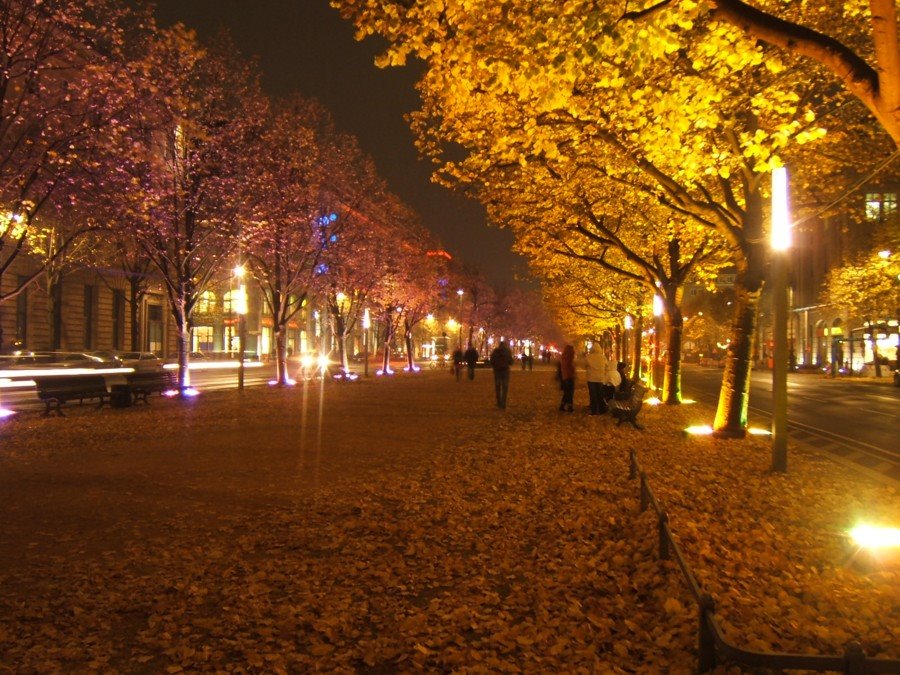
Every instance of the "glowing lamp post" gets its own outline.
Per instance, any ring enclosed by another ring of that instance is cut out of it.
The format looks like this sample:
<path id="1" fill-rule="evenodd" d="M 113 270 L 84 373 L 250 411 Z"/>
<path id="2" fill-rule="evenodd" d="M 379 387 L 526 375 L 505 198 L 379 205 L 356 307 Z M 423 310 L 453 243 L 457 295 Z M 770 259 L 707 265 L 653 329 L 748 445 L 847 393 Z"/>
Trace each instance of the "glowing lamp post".
<path id="1" fill-rule="evenodd" d="M 461 344 L 462 322 L 462 300 L 464 293 L 464 289 L 457 289 L 458 300 L 459 316 L 460 317 L 458 329 L 458 348 L 461 349 Z"/>
<path id="2" fill-rule="evenodd" d="M 362 324 L 363 324 L 364 365 L 364 377 L 368 377 L 369 356 L 368 339 L 369 333 L 371 326 L 371 319 L 369 310 L 367 307 L 364 311 Z"/>
<path id="3" fill-rule="evenodd" d="M 772 470 L 778 472 L 787 472 L 787 379 L 788 357 L 787 328 L 788 314 L 787 277 L 787 252 L 791 245 L 791 228 L 788 209 L 788 179 L 786 169 L 782 167 L 773 171 L 772 180 L 772 207 L 771 240 L 772 253 L 771 270 L 774 323 L 774 343 L 772 383 L 773 401 L 772 434 Z"/>
<path id="4" fill-rule="evenodd" d="M 651 372 L 652 378 L 652 385 L 654 389 L 660 390 L 659 375 L 660 335 L 661 330 L 660 323 L 660 318 L 663 314 L 664 306 L 662 297 L 658 295 L 654 295 L 653 300 L 654 330 L 654 350 L 652 368 Z"/>
<path id="5" fill-rule="evenodd" d="M 631 359 L 630 342 L 629 338 L 634 325 L 633 319 L 630 314 L 626 314 L 623 321 L 624 331 L 625 332 L 623 350 L 623 360 L 627 362 Z"/>
<path id="6" fill-rule="evenodd" d="M 238 348 L 239 352 L 238 359 L 238 388 L 241 392 L 244 387 L 244 377 L 245 373 L 244 360 L 246 332 L 246 316 L 248 308 L 246 288 L 243 282 L 246 272 L 243 265 L 237 265 L 234 270 L 234 275 L 238 282 L 238 287 L 236 296 L 234 302 L 234 307 L 235 311 L 238 316 Z"/>

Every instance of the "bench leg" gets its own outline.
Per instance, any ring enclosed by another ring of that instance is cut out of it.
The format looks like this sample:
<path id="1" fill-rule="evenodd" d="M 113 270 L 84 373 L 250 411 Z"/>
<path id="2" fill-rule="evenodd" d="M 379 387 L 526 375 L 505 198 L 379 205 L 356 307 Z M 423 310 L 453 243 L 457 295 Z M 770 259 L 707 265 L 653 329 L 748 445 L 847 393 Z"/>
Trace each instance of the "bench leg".
<path id="1" fill-rule="evenodd" d="M 58 399 L 51 399 L 44 402 L 46 406 L 43 416 L 49 416 L 52 410 L 56 412 L 57 416 L 65 416 L 61 408 L 62 401 Z"/>

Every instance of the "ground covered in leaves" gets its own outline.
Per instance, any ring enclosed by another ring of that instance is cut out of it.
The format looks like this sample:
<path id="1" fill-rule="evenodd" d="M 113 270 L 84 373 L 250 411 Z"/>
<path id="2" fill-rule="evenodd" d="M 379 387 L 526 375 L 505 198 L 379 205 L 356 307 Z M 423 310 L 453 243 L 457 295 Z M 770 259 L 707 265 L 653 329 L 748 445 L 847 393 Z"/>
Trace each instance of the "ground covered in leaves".
<path id="1" fill-rule="evenodd" d="M 638 484 L 628 478 L 628 452 L 634 448 L 704 589 L 714 596 L 728 636 L 746 648 L 840 654 L 848 640 L 860 640 L 868 653 L 900 658 L 900 580 L 896 569 L 861 570 L 851 563 L 845 532 L 859 518 L 897 520 L 900 508 L 898 493 L 805 450 L 792 448 L 790 474 L 770 475 L 768 442 L 686 438 L 678 432 L 690 422 L 709 422 L 710 412 L 697 406 L 644 408 L 645 432 L 615 426 L 609 418 L 559 413 L 550 371 L 514 372 L 508 411 L 494 408 L 489 372 L 459 383 L 439 372 L 307 389 L 209 393 L 189 402 L 154 399 L 149 406 L 120 410 L 76 408 L 64 419 L 24 415 L 0 429 L 0 672 L 346 671 L 383 672 L 430 670 L 480 672 L 691 672 L 695 669 L 696 611 L 675 566 L 656 560 L 655 518 L 638 510 Z M 586 403 L 582 386 L 575 403 Z"/>

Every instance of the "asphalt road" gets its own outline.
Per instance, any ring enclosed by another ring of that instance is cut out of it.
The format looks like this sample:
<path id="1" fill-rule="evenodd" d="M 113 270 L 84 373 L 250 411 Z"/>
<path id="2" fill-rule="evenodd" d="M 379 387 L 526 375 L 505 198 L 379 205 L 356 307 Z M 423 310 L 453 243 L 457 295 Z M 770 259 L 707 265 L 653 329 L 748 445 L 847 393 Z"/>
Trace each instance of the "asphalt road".
<path id="1" fill-rule="evenodd" d="M 886 377 L 884 383 L 854 378 L 831 379 L 823 375 L 790 373 L 788 377 L 788 433 L 802 440 L 812 439 L 813 445 L 831 445 L 852 453 L 863 453 L 886 462 L 900 464 L 900 450 L 898 440 L 900 428 L 900 389 L 890 385 Z M 688 364 L 684 368 L 682 382 L 683 396 L 714 404 L 717 399 L 722 375 L 722 369 L 702 367 Z M 750 400 L 750 420 L 762 425 L 770 424 L 772 403 L 771 371 L 756 371 L 752 374 Z"/>

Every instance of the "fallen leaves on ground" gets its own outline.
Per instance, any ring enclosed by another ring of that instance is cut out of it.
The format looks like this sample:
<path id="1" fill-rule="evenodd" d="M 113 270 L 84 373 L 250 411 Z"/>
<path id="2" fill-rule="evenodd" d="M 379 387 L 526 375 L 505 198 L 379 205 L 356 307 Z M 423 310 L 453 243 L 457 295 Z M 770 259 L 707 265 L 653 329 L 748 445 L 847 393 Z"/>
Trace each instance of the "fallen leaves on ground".
<path id="1" fill-rule="evenodd" d="M 644 409 L 645 433 L 581 414 L 559 415 L 549 372 L 514 373 L 509 411 L 493 409 L 488 376 L 459 384 L 437 374 L 313 390 L 209 394 L 194 402 L 157 400 L 145 408 L 116 411 L 75 410 L 64 420 L 24 417 L 5 428 L 0 460 L 3 515 L 0 542 L 18 552 L 0 559 L 0 666 L 27 671 L 253 671 L 258 672 L 459 670 L 469 672 L 691 672 L 695 669 L 696 609 L 673 563 L 657 561 L 655 523 L 650 513 L 639 514 L 637 482 L 628 479 L 628 451 L 634 448 L 704 589 L 714 594 L 726 629 L 736 643 L 754 648 L 840 653 L 847 639 L 860 639 L 868 652 L 897 656 L 897 578 L 894 572 L 859 573 L 848 566 L 841 533 L 859 511 L 897 516 L 897 495 L 812 454 L 793 457 L 789 475 L 771 476 L 764 442 L 685 439 L 677 432 L 700 414 L 698 407 Z"/>

